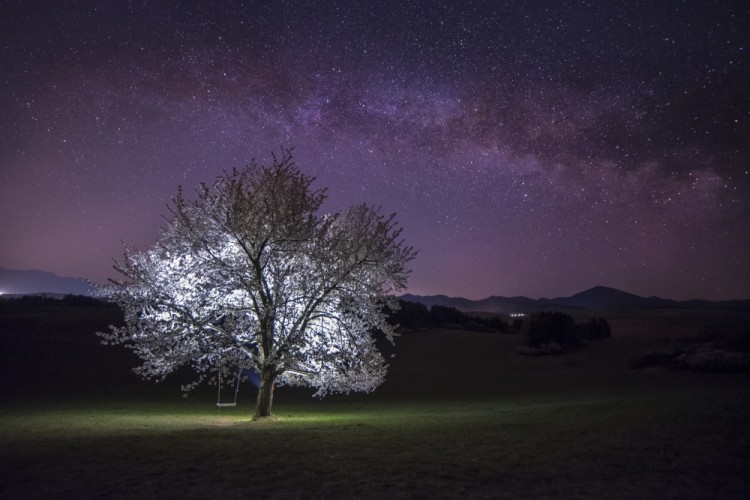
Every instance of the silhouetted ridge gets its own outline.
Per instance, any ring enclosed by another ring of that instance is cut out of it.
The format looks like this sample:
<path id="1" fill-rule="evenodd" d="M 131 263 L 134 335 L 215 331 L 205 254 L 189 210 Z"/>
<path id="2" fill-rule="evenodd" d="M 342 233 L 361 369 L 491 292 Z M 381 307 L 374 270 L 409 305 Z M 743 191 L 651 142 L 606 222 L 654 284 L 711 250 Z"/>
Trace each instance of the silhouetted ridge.
<path id="1" fill-rule="evenodd" d="M 37 270 L 14 270 L 0 267 L 0 291 L 4 294 L 26 295 L 31 294 L 54 294 L 91 295 L 91 290 L 89 284 L 80 279 L 68 277 L 61 277 L 49 272 Z"/>
<path id="2" fill-rule="evenodd" d="M 506 314 L 522 312 L 527 313 L 548 310 L 632 310 L 678 308 L 750 311 L 750 300 L 713 301 L 703 300 L 678 301 L 652 296 L 646 298 L 614 288 L 603 286 L 596 286 L 568 297 L 532 299 L 523 296 L 513 297 L 492 296 L 481 300 L 473 300 L 457 297 L 449 297 L 444 295 L 426 296 L 408 294 L 401 296 L 403 300 L 422 303 L 429 308 L 435 305 L 451 307 L 467 312 L 488 312 Z"/>
<path id="3" fill-rule="evenodd" d="M 657 298 L 644 298 L 634 294 L 613 288 L 602 286 L 597 286 L 566 298 L 561 298 L 553 299 L 552 302 L 563 305 L 593 309 L 648 309 L 656 307 L 662 307 L 663 299 Z"/>

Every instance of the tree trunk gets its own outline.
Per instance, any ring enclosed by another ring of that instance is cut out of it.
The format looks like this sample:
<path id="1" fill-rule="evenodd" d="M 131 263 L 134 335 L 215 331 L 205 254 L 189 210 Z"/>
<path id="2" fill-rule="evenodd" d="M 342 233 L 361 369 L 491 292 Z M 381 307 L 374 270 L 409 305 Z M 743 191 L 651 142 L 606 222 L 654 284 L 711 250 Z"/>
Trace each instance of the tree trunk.
<path id="1" fill-rule="evenodd" d="M 260 384 L 259 389 L 255 414 L 253 420 L 272 416 L 273 393 L 275 376 L 276 376 L 274 367 L 263 367 L 261 374 Z"/>

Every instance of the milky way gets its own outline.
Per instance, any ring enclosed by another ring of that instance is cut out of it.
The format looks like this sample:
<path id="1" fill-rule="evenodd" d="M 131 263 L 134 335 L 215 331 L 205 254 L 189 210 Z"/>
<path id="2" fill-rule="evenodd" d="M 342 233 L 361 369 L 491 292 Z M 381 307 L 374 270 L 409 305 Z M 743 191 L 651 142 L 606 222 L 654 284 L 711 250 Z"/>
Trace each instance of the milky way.
<path id="1" fill-rule="evenodd" d="M 36 268 L 100 281 L 113 276 L 112 259 L 121 256 L 123 240 L 145 249 L 156 240 L 167 203 L 180 184 L 189 189 L 253 158 L 263 161 L 282 146 L 294 147 L 297 164 L 329 190 L 328 211 L 364 201 L 396 214 L 408 242 L 419 249 L 409 288 L 414 293 L 460 295 L 472 298 L 494 295 L 561 296 L 601 284 L 644 295 L 718 299 L 750 297 L 750 68 L 750 15 L 747 2 L 702 1 L 644 2 L 347 2 L 151 2 L 1 2 L 0 68 L 0 266 L 18 269 Z"/>

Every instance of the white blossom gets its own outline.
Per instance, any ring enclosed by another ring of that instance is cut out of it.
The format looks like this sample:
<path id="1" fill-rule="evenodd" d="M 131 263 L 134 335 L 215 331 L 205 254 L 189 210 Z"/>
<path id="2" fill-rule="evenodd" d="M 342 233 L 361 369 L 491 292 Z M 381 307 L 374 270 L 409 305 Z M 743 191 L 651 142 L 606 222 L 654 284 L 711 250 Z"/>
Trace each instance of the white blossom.
<path id="1" fill-rule="evenodd" d="M 188 390 L 207 377 L 211 380 L 220 372 L 224 380 L 240 368 L 252 368 L 265 376 L 263 383 L 302 384 L 316 388 L 318 397 L 333 392 L 371 391 L 385 380 L 386 365 L 375 345 L 374 331 L 381 332 L 391 341 L 394 333 L 383 312 L 383 307 L 397 308 L 393 293 L 405 287 L 408 272 L 405 267 L 416 253 L 402 242 L 393 216 L 387 217 L 362 204 L 333 215 L 316 215 L 325 199 L 325 191 L 311 189 L 313 179 L 299 172 L 288 149 L 268 167 L 251 166 L 221 175 L 212 186 L 201 185 L 193 201 L 179 191 L 170 207 L 171 215 L 158 243 L 142 253 L 126 247 L 124 258 L 115 268 L 125 277 L 101 289 L 122 307 L 125 325 L 100 334 L 106 343 L 127 345 L 143 359 L 143 365 L 136 369 L 143 377 L 161 379 L 179 367 L 191 365 L 199 379 L 183 388 Z M 262 410 L 262 383 L 257 415 L 270 414 L 270 406 Z"/>

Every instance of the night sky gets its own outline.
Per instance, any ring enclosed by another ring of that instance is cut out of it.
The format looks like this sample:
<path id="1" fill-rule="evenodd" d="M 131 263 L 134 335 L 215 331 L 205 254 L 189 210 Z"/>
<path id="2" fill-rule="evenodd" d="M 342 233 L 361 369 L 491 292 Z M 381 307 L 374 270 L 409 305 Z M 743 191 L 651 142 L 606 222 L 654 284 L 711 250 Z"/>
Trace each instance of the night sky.
<path id="1" fill-rule="evenodd" d="M 717 299 L 750 298 L 750 4 L 745 1 L 376 1 L 306 2 L 0 1 L 0 266 L 16 269 L 39 269 L 101 281 L 114 275 L 111 259 L 121 257 L 123 240 L 145 249 L 157 239 L 167 203 L 181 184 L 189 191 L 201 181 L 211 182 L 223 170 L 266 159 L 282 146 L 294 147 L 297 164 L 330 192 L 326 212 L 364 201 L 396 214 L 408 243 L 419 249 L 408 291 L 480 298 L 491 295 L 564 296 L 601 284 L 646 296 Z"/>

